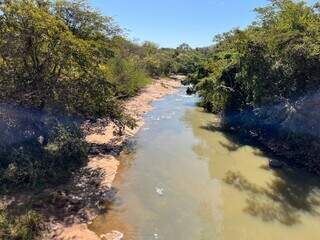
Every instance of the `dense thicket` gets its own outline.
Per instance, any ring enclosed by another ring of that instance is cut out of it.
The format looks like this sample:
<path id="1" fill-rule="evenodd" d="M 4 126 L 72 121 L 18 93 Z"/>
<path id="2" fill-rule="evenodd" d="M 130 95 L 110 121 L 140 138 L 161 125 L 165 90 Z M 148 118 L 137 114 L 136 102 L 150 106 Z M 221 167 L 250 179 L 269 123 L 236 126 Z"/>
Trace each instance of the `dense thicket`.
<path id="1" fill-rule="evenodd" d="M 110 45 L 111 38 L 120 31 L 112 22 L 110 18 L 103 17 L 98 13 L 93 11 L 84 4 L 60 1 L 56 2 L 34 1 L 9 1 L 1 5 L 0 32 L 0 72 L 1 78 L 0 85 L 1 89 L 0 98 L 2 102 L 11 102 L 17 105 L 31 107 L 41 110 L 88 117 L 108 115 L 116 118 L 120 118 L 117 104 L 113 99 L 114 94 L 113 85 L 106 77 L 106 71 L 104 67 L 114 55 Z"/>
<path id="2" fill-rule="evenodd" d="M 24 240 L 37 239 L 38 235 L 40 230 L 41 232 L 42 226 L 41 219 L 38 214 L 32 211 L 28 211 L 28 212 L 22 215 L 18 216 L 11 216 L 5 212 L 0 208 L 0 238 L 3 240 Z"/>
<path id="3" fill-rule="evenodd" d="M 133 96 L 143 87 L 150 82 L 150 77 L 170 74 L 175 71 L 171 64 L 174 51 L 160 49 L 153 43 L 136 44 L 126 39 L 121 30 L 110 17 L 106 17 L 89 7 L 84 1 L 25 0 L 9 1 L 0 2 L 0 166 L 0 186 L 37 186 L 44 183 L 60 181 L 69 176 L 71 171 L 83 163 L 86 158 L 86 146 L 83 140 L 83 135 L 79 127 L 82 121 L 86 119 L 108 118 L 121 127 L 126 125 L 133 126 L 133 120 L 124 113 L 121 104 L 121 99 Z"/>
<path id="4" fill-rule="evenodd" d="M 246 108 L 272 104 L 276 101 L 302 96 L 317 88 L 320 82 L 320 75 L 319 62 L 320 16 L 316 8 L 308 7 L 302 2 L 282 1 L 273 1 L 270 6 L 256 10 L 259 14 L 259 20 L 244 30 L 235 30 L 215 37 L 216 44 L 213 50 L 213 55 L 206 62 L 207 75 L 198 82 L 197 88 L 203 98 L 203 102 L 206 106 L 214 111 L 240 111 Z"/>
<path id="5" fill-rule="evenodd" d="M 201 67 L 191 75 L 190 80 L 201 97 L 201 105 L 210 111 L 217 113 L 223 113 L 225 123 L 240 126 L 260 136 L 271 136 L 278 141 L 286 143 L 285 153 L 290 153 L 290 159 L 297 159 L 299 163 L 312 169 L 320 170 L 318 136 L 310 135 L 310 131 L 303 130 L 303 126 L 312 127 L 315 131 L 317 126 L 310 122 L 317 119 L 312 119 L 312 112 L 317 111 L 316 107 L 310 109 L 308 117 L 302 111 L 305 101 L 309 101 L 310 97 L 319 89 L 320 83 L 320 22 L 319 5 L 310 6 L 303 2 L 297 2 L 289 0 L 273 0 L 267 7 L 256 9 L 258 16 L 257 21 L 244 30 L 236 29 L 215 37 L 215 44 Z"/>

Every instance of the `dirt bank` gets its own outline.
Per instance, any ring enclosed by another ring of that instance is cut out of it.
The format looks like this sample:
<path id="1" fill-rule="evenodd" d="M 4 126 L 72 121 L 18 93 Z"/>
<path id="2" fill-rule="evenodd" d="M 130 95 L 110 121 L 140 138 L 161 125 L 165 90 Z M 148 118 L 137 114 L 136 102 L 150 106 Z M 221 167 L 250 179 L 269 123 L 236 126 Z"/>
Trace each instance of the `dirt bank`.
<path id="1" fill-rule="evenodd" d="M 119 163 L 115 156 L 119 153 L 126 140 L 136 134 L 144 123 L 143 118 L 143 114 L 152 109 L 151 102 L 175 91 L 180 85 L 180 81 L 172 79 L 163 79 L 154 80 L 154 81 L 137 96 L 124 103 L 125 111 L 137 120 L 137 127 L 133 129 L 126 128 L 122 137 L 115 134 L 117 129 L 114 123 L 106 123 L 104 127 L 99 124 L 94 126 L 90 126 L 87 132 L 86 140 L 91 147 L 91 153 L 88 164 L 82 171 L 74 176 L 74 180 L 70 183 L 68 198 L 73 200 L 67 200 L 69 208 L 77 208 L 71 216 L 65 217 L 66 213 L 64 210 L 61 218 L 52 220 L 51 231 L 48 238 L 52 239 L 61 240 L 75 239 L 82 240 L 112 239 L 113 240 L 123 238 L 122 234 L 116 231 L 106 233 L 102 236 L 98 236 L 87 228 L 87 224 L 95 218 L 106 201 L 112 201 L 116 191 L 112 187 L 112 183 L 116 175 Z"/>

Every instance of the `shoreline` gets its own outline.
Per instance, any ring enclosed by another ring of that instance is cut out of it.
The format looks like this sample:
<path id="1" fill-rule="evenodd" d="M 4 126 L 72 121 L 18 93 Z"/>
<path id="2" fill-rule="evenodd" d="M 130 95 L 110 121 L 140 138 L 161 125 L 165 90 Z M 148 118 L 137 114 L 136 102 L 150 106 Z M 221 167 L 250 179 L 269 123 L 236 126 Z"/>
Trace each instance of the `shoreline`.
<path id="1" fill-rule="evenodd" d="M 144 124 L 143 115 L 152 110 L 152 102 L 161 98 L 167 95 L 172 94 L 181 86 L 180 77 L 176 78 L 169 78 L 153 79 L 153 82 L 147 86 L 136 96 L 124 102 L 126 113 L 131 115 L 136 121 L 137 126 L 133 129 L 125 128 L 122 135 L 118 136 L 116 133 L 117 126 L 113 123 L 108 123 L 103 126 L 89 126 L 86 137 L 86 142 L 94 149 L 94 153 L 89 156 L 88 165 L 84 168 L 92 173 L 99 172 L 100 178 L 95 190 L 102 193 L 101 199 L 98 200 L 94 207 L 90 207 L 88 203 L 85 204 L 86 206 L 79 210 L 77 215 L 72 217 L 72 221 L 57 222 L 52 223 L 50 227 L 50 239 L 59 240 L 75 239 L 80 240 L 115 240 L 123 238 L 123 234 L 115 230 L 100 236 L 89 230 L 88 226 L 95 217 L 99 216 L 99 205 L 103 205 L 105 202 L 112 201 L 115 195 L 115 190 L 111 187 L 116 176 L 120 163 L 117 159 L 117 155 L 122 152 L 122 148 L 127 140 L 135 135 L 141 128 Z M 78 176 L 77 180 L 72 183 L 78 186 L 82 184 L 81 176 Z M 83 214 L 87 215 L 85 219 L 80 219 Z M 107 148 L 107 154 L 102 150 L 103 148 Z M 91 181 L 91 175 L 86 180 Z M 78 196 L 74 196 L 76 199 Z"/>

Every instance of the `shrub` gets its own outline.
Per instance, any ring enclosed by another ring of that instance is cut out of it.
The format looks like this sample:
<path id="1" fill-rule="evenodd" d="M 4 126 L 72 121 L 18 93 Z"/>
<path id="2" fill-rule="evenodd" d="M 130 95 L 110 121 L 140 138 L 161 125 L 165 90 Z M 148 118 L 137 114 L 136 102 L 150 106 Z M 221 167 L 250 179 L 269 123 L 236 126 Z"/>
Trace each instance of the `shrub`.
<path id="1" fill-rule="evenodd" d="M 53 116 L 34 110 L 9 106 L 5 105 L 1 105 L 0 116 L 0 129 L 2 133 L 0 137 L 0 186 L 38 186 L 44 183 L 54 183 L 59 182 L 69 177 L 71 171 L 85 162 L 86 156 L 86 146 L 83 140 L 83 136 L 76 121 L 70 118 Z"/>
<path id="2" fill-rule="evenodd" d="M 110 118 L 119 126 L 132 125 L 132 119 L 124 114 L 122 106 L 118 99 L 119 92 L 127 96 L 132 96 L 146 81 L 144 75 L 124 60 L 119 66 L 123 66 L 124 71 L 123 76 L 114 75 L 109 79 L 102 66 L 108 64 L 115 55 L 111 46 L 112 38 L 120 34 L 120 30 L 113 22 L 111 18 L 103 16 L 89 7 L 82 1 L 52 1 L 18 0 L 16 1 L 2 1 L 0 5 L 0 101 L 1 105 L 0 112 L 0 185 L 33 186 L 62 180 L 69 176 L 71 171 L 82 164 L 86 158 L 86 147 L 79 127 L 81 120 L 86 118 L 93 119 L 104 117 Z"/>
<path id="3" fill-rule="evenodd" d="M 39 236 L 42 229 L 42 220 L 40 216 L 36 212 L 32 211 L 27 211 L 26 213 L 16 217 L 10 217 L 4 210 L 0 210 L 0 239 L 7 240 L 29 240 L 34 239 Z"/>
<path id="4" fill-rule="evenodd" d="M 112 82 L 115 88 L 116 94 L 118 97 L 123 98 L 131 97 L 137 94 L 140 89 L 152 81 L 150 79 L 147 75 L 137 64 L 133 62 L 133 59 L 125 59 L 117 57 L 110 60 L 105 67 L 106 71 L 107 78 Z"/>

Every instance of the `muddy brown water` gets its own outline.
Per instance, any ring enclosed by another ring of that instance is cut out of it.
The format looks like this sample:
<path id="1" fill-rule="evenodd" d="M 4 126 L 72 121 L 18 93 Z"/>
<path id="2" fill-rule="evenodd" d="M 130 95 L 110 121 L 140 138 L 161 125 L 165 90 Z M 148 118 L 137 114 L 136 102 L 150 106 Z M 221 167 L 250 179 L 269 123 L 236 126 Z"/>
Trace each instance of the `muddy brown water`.
<path id="1" fill-rule="evenodd" d="M 145 115 L 145 126 L 132 141 L 132 151 L 120 155 L 121 167 L 114 186 L 118 191 L 115 201 L 108 205 L 108 211 L 97 218 L 89 228 L 100 235 L 115 230 L 123 232 L 125 240 L 149 240 L 153 239 L 176 240 L 314 240 L 320 239 L 320 179 L 305 173 L 292 169 L 272 170 L 268 168 L 267 158 L 262 151 L 234 136 L 223 133 L 211 126 L 217 120 L 215 115 L 205 113 L 195 106 L 197 98 L 184 95 L 184 88 L 178 92 L 154 103 L 154 110 Z"/>

